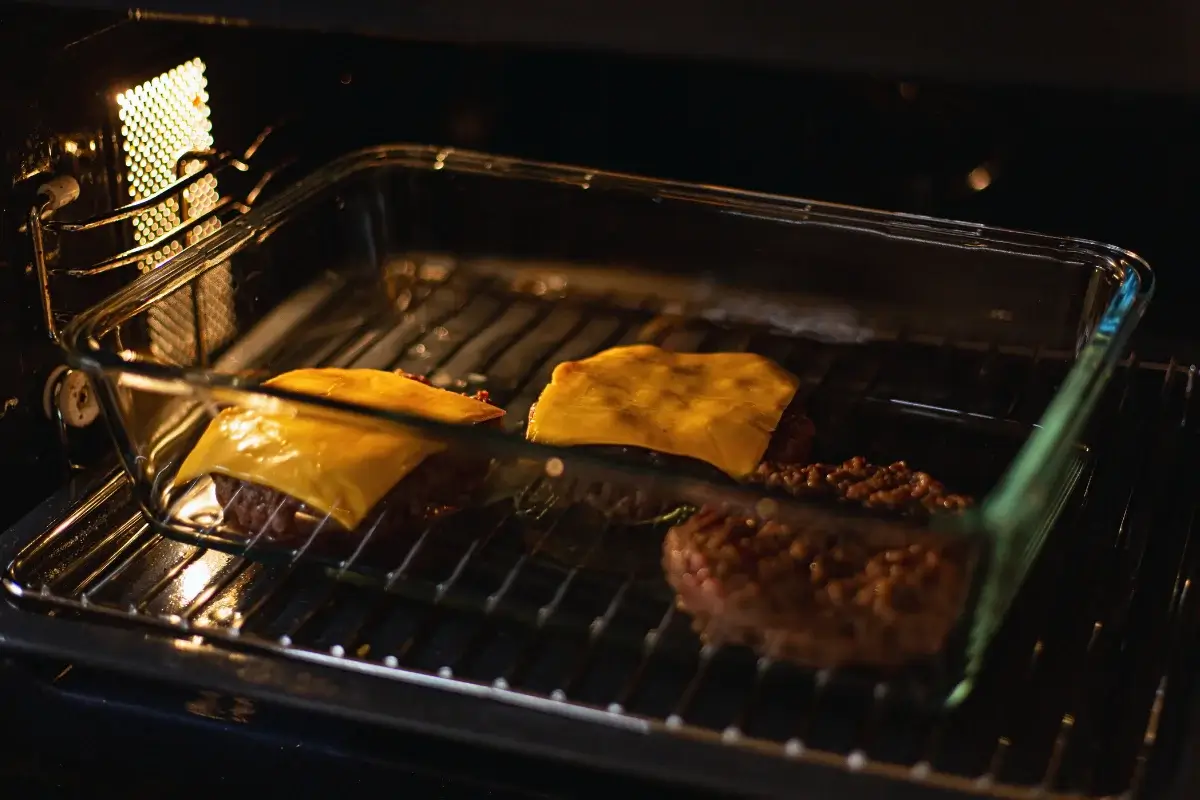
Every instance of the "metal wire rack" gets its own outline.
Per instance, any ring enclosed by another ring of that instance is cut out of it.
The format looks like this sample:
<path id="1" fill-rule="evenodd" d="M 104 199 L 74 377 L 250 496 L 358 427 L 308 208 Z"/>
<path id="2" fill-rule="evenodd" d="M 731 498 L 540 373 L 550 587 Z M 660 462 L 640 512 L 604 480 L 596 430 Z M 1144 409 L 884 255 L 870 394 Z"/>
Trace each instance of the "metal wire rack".
<path id="1" fill-rule="evenodd" d="M 655 342 L 669 349 L 693 351 L 757 351 L 786 365 L 802 378 L 801 400 L 818 424 L 817 458 L 838 461 L 860 453 L 883 464 L 902 456 L 938 475 L 953 476 L 956 488 L 983 493 L 995 481 L 1028 434 L 1065 371 L 1065 354 L 1017 348 L 991 348 L 895 336 L 858 353 L 859 348 L 793 337 L 766 328 L 663 316 L 652 297 L 631 305 L 578 296 L 538 297 L 468 268 L 420 282 L 402 316 L 392 310 L 366 311 L 372 287 L 347 287 L 310 312 L 321 324 L 299 325 L 276 352 L 264 355 L 268 370 L 280 371 L 311 363 L 399 370 L 428 377 L 437 385 L 463 389 L 485 388 L 508 411 L 505 426 L 517 433 L 555 365 L 620 344 Z M 166 499 L 161 523 L 170 534 L 255 557 L 322 558 L 341 573 L 381 577 L 396 586 L 400 565 L 410 563 L 424 547 L 454 541 L 457 529 L 486 527 L 495 532 L 488 541 L 522 534 L 511 521 L 512 503 L 503 503 L 491 516 L 476 514 L 468 526 L 453 518 L 424 533 L 415 544 L 373 541 L 378 525 L 364 524 L 367 536 L 338 552 L 319 533 L 324 520 L 305 541 L 280 549 L 263 530 L 247 532 L 225 526 L 225 509 L 195 499 L 207 487 L 200 485 Z M 563 542 L 584 528 L 580 520 L 557 521 L 536 545 L 539 552 L 572 549 L 604 561 L 608 549 L 599 543 Z M 1029 384 L 1018 389 L 1007 385 L 1015 374 L 1029 372 Z M 979 375 L 975 381 L 962 381 L 967 372 Z"/>
<path id="2" fill-rule="evenodd" d="M 1153 777 L 1148 765 L 1181 677 L 1181 646 L 1195 631 L 1193 518 L 1196 475 L 1186 460 L 1196 438 L 1191 393 L 1195 371 L 1172 363 L 1148 370 L 1131 361 L 1121 369 L 1096 417 L 1084 477 L 1012 611 L 973 696 L 954 712 L 930 711 L 902 701 L 889 682 L 861 688 L 828 671 L 813 673 L 755 658 L 747 649 L 701 647 L 659 577 L 593 568 L 602 539 L 571 543 L 576 563 L 541 556 L 568 525 L 544 530 L 536 540 L 506 518 L 467 517 L 418 542 L 386 572 L 386 587 L 353 580 L 363 548 L 336 563 L 313 563 L 300 549 L 279 560 L 263 560 L 171 538 L 136 511 L 126 479 L 115 475 L 88 504 L 89 511 L 74 525 L 32 541 L 9 567 L 4 582 L 11 595 L 58 614 L 97 616 L 395 680 L 425 682 L 618 726 L 653 725 L 710 746 L 745 748 L 787 759 L 934 787 L 1001 797 L 1133 796 Z M 664 326 L 651 307 L 592 313 L 572 303 L 506 295 L 487 281 L 457 288 L 454 275 L 446 283 L 427 286 L 412 325 L 398 328 L 390 318 L 364 319 L 353 295 L 335 298 L 322 317 L 334 321 L 311 340 L 296 338 L 272 357 L 272 369 L 311 364 L 400 368 L 417 374 L 487 375 L 486 386 L 518 425 L 555 363 L 622 342 L 648 339 L 678 349 L 756 348 L 804 372 L 813 390 L 807 402 L 842 447 L 886 438 L 889 425 L 869 426 L 872 410 L 888 397 L 942 412 L 936 421 L 1001 442 L 1035 420 L 1064 370 L 1058 354 L 899 338 L 851 359 L 834 347 L 709 325 Z M 925 454 L 967 481 L 986 479 L 987 460 L 935 436 Z"/>

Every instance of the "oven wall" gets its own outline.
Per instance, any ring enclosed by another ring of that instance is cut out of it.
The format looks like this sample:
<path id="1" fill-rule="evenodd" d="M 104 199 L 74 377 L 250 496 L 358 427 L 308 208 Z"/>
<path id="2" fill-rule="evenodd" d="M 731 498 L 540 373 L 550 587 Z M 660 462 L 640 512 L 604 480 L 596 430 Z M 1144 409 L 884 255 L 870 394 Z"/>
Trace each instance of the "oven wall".
<path id="1" fill-rule="evenodd" d="M 1200 168 L 1191 133 L 1200 129 L 1200 108 L 1186 97 L 934 84 L 899 75 L 844 76 L 724 63 L 383 41 L 370 38 L 128 21 L 128 17 L 19 6 L 4 10 L 0 137 L 7 176 L 0 184 L 0 342 L 0 446 L 12 477 L 0 490 L 0 526 L 63 483 L 63 461 L 57 434 L 41 410 L 43 386 L 62 358 L 45 333 L 27 239 L 19 230 L 39 184 L 57 168 L 82 176 L 85 193 L 61 218 L 83 218 L 111 206 L 122 193 L 123 158 L 112 99 L 117 92 L 195 56 L 205 63 L 215 147 L 240 150 L 267 124 L 291 117 L 258 155 L 267 164 L 291 154 L 307 154 L 288 177 L 336 152 L 383 141 L 419 141 L 983 222 L 1108 241 L 1136 250 L 1157 268 L 1165 289 L 1155 298 L 1142 342 L 1191 334 L 1188 292 L 1196 283 L 1190 264 L 1193 242 L 1186 198 Z M 56 281 L 54 289 L 66 315 L 93 302 L 135 274 L 126 271 L 91 281 Z M 103 458 L 110 447 L 101 425 L 71 433 L 71 457 L 83 465 Z M 131 244 L 124 228 L 69 255 L 85 262 Z M 68 159 L 63 141 L 97 141 L 96 157 Z"/>

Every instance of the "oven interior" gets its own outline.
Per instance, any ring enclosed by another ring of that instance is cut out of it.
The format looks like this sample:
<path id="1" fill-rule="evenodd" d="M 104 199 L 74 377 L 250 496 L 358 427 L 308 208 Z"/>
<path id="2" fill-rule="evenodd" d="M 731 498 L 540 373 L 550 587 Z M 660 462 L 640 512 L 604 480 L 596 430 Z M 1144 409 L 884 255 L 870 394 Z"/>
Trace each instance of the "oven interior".
<path id="1" fill-rule="evenodd" d="M 377 726 L 419 730 L 430 723 L 389 693 L 416 688 L 476 704 L 433 725 L 437 734 L 684 784 L 784 795 L 799 779 L 850 792 L 896 786 L 998 796 L 1161 796 L 1172 784 L 1187 728 L 1195 630 L 1193 518 L 1197 474 L 1189 458 L 1196 436 L 1190 349 L 1160 344 L 1179 329 L 1174 300 L 1114 375 L 1087 436 L 1095 451 L 965 706 L 949 712 L 915 705 L 889 685 L 764 666 L 744 652 L 700 647 L 666 595 L 638 589 L 610 573 L 533 567 L 504 535 L 466 536 L 447 573 L 429 576 L 429 596 L 389 595 L 301 559 L 262 563 L 165 537 L 143 520 L 100 424 L 70 425 L 67 411 L 45 414 L 42 397 L 62 357 L 45 334 L 152 266 L 290 181 L 354 147 L 401 141 L 437 143 L 632 172 L 736 185 L 1105 239 L 1122 210 L 1006 201 L 1002 193 L 1056 179 L 1087 195 L 1088 169 L 1052 163 L 1084 124 L 1055 97 L 993 91 L 986 99 L 912 82 L 855 81 L 753 68 L 432 45 L 80 17 L 78 31 L 62 22 L 36 79 L 6 95 L 23 126 L 2 133 L 15 179 L 4 194 L 5 258 L 28 267 L 9 282 L 25 302 L 4 324 L 26 347 L 28 365 L 10 380 L 14 417 L 27 423 L 4 442 L 31 454 L 9 505 L 11 520 L 76 474 L 50 514 L 36 511 L 0 541 L 7 593 L 0 611 L 0 637 L 16 650 L 61 654 L 108 646 L 108 665 L 145 673 L 147 656 L 198 650 L 173 676 L 300 702 Z M 372 354 L 390 367 L 499 374 L 518 413 L 555 361 L 624 341 L 674 339 L 677 347 L 720 348 L 721 330 L 647 328 L 654 308 L 565 308 L 544 300 L 523 306 L 483 285 L 464 292 L 428 294 L 429 324 L 455 332 L 448 337 L 408 331 L 384 359 L 375 344 L 393 334 L 361 311 L 370 299 L 348 296 L 334 303 L 328 325 L 297 336 L 272 366 L 353 365 Z M 872 418 L 841 413 L 867 406 L 884 365 L 944 406 L 1031 422 L 1064 374 L 1060 351 L 1074 332 L 1049 329 L 1018 353 L 917 344 L 846 362 L 826 346 L 793 355 L 820 373 L 817 388 L 845 448 Z M 52 274 L 48 315 L 27 218 L 50 176 L 75 176 L 80 196 L 53 213 L 60 226 L 41 244 Z M 950 469 L 969 473 L 975 460 L 936 434 L 919 443 Z M 512 625 L 479 602 L 480 594 L 512 599 L 535 612 L 532 624 Z M 1150 100 L 1094 99 L 1120 137 L 1130 108 L 1154 115 Z M 164 349 L 195 325 L 195 307 L 152 324 Z M 1049 121 L 1014 134 L 1006 115 L 1020 102 L 1043 103 Z M 522 716 L 473 719 L 514 691 L 523 694 Z M 76 231 L 128 201 L 144 203 L 127 218 Z M 172 204 L 156 194 L 182 175 L 198 176 Z M 162 650 L 125 648 L 116 632 L 149 636 Z M 219 312 L 205 316 L 206 338 L 230 336 Z M 214 677 L 226 662 L 251 665 L 259 674 Z M 209 310 L 233 301 L 217 283 L 207 289 Z M 302 248 L 309 259 L 321 247 L 319 220 Z M 611 751 L 598 755 L 585 743 L 613 735 Z M 721 268 L 704 262 L 678 266 L 683 274 Z M 1169 253 L 1171 233 L 1152 241 Z M 363 698 L 376 690 L 381 712 Z"/>

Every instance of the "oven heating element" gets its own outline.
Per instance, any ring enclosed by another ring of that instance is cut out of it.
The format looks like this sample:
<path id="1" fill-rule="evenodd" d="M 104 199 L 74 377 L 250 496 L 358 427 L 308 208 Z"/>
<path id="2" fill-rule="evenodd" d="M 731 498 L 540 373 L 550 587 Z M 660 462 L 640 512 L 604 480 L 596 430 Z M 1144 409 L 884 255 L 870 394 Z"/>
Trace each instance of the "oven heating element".
<path id="1" fill-rule="evenodd" d="M 162 192 L 178 181 L 198 173 L 215 154 L 204 61 L 196 57 L 115 96 L 128 196 L 134 203 Z M 148 317 L 151 353 L 174 364 L 196 364 L 205 351 L 225 345 L 236 332 L 232 278 L 228 263 L 211 270 L 196 287 L 189 287 L 151 309 Z M 221 219 L 211 213 L 220 202 L 217 175 L 211 172 L 196 179 L 181 192 L 132 217 L 134 245 L 141 247 L 163 243 L 136 262 L 140 272 L 147 272 L 219 228 Z M 169 234 L 199 218 L 203 220 L 187 230 L 184 240 Z"/>

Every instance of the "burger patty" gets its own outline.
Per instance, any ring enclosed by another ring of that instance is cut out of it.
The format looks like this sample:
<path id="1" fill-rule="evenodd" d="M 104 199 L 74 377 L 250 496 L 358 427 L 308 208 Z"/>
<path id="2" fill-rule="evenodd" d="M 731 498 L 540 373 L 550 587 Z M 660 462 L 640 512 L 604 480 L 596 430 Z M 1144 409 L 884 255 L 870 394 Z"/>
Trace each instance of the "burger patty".
<path id="1" fill-rule="evenodd" d="M 680 504 L 638 487 L 601 483 L 578 488 L 578 495 L 571 499 L 581 501 L 618 523 L 649 521 L 671 512 Z M 763 457 L 769 463 L 803 463 L 810 457 L 816 428 L 799 401 L 795 400 L 784 410 Z M 715 467 L 694 459 L 662 453 L 641 448 L 597 445 L 583 447 L 594 452 L 609 454 L 633 462 L 720 482 L 729 482 L 729 477 Z M 566 481 L 551 481 L 554 487 L 565 486 Z M 530 408 L 529 417 L 533 417 L 536 404 Z"/>
<path id="2" fill-rule="evenodd" d="M 460 508 L 486 477 L 491 457 L 457 450 L 449 450 L 432 455 L 406 476 L 378 502 L 359 527 L 363 532 L 375 528 L 377 534 L 385 535 L 423 524 Z M 266 486 L 213 473 L 217 500 L 224 512 L 224 521 L 254 536 L 262 535 L 263 540 L 285 544 L 303 543 L 319 528 L 321 533 L 348 534 L 339 524 L 294 498 Z M 474 394 L 473 398 L 491 404 L 487 391 Z M 428 383 L 423 377 L 406 374 L 404 376 Z M 481 424 L 499 425 L 500 419 Z"/>
<path id="3" fill-rule="evenodd" d="M 431 521 L 460 507 L 467 501 L 472 491 L 486 476 L 489 458 L 444 452 L 430 457 L 398 483 L 374 508 L 358 528 L 363 531 L 373 528 L 385 535 Z M 253 535 L 261 535 L 265 541 L 291 544 L 304 541 L 320 526 L 323 532 L 348 534 L 338 523 L 282 492 L 255 483 L 213 474 L 217 499 L 224 510 L 224 520 Z"/>
<path id="4" fill-rule="evenodd" d="M 706 506 L 685 522 L 670 529 L 663 543 L 663 566 L 666 578 L 676 594 L 676 606 L 691 616 L 693 628 L 707 643 L 748 645 L 764 656 L 819 668 L 852 664 L 894 666 L 939 653 L 954 627 L 966 597 L 971 559 L 969 545 L 915 529 L 874 536 L 852 527 L 814 523 L 803 526 L 751 519 Z M 970 498 L 947 494 L 935 480 L 897 464 L 883 469 L 853 458 L 848 469 L 817 465 L 792 471 L 765 467 L 766 476 L 805 475 L 807 491 L 898 514 L 954 513 L 970 503 Z"/>
<path id="5" fill-rule="evenodd" d="M 749 480 L 800 498 L 823 498 L 860 505 L 868 509 L 882 510 L 909 517 L 927 517 L 934 513 L 962 511 L 974 502 L 969 496 L 949 493 L 943 485 L 926 473 L 912 470 L 902 461 L 886 466 L 873 465 L 859 455 L 840 464 L 807 464 L 764 461 Z"/>
<path id="6" fill-rule="evenodd" d="M 682 524 L 671 529 L 664 540 L 663 566 L 668 582 L 676 593 L 676 606 L 691 616 L 693 629 L 709 644 L 746 644 L 764 656 L 819 668 L 856 664 L 892 667 L 939 652 L 956 621 L 967 591 L 968 558 L 932 537 L 898 546 L 873 545 L 850 536 L 799 530 L 783 523 L 735 517 L 707 507 Z"/>
<path id="7" fill-rule="evenodd" d="M 806 463 L 810 457 L 815 436 L 815 425 L 807 415 L 801 401 L 797 398 L 785 409 L 774 432 L 764 455 L 764 461 L 780 463 Z"/>

